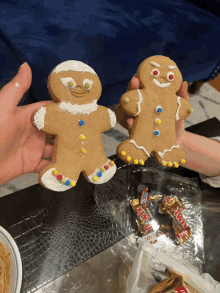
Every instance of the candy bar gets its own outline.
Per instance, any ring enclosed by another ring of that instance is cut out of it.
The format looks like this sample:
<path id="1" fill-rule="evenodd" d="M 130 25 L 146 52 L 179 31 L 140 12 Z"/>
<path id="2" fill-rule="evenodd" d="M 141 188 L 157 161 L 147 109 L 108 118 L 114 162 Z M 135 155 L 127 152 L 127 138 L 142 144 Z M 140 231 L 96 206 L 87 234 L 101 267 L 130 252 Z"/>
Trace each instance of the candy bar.
<path id="1" fill-rule="evenodd" d="M 175 231 L 175 234 L 179 241 L 182 243 L 184 242 L 191 237 L 192 237 L 192 235 L 191 231 L 189 227 L 187 227 L 184 229 L 179 229 L 177 225 L 173 222 L 173 226 Z"/>

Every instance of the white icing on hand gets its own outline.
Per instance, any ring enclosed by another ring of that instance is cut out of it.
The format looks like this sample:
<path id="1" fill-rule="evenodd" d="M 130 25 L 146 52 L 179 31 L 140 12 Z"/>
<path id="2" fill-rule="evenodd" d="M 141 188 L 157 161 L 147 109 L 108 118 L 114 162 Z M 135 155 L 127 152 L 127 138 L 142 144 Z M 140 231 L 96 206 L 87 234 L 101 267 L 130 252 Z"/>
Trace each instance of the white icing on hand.
<path id="1" fill-rule="evenodd" d="M 153 82 L 158 86 L 161 88 L 165 88 L 169 86 L 171 83 L 170 82 L 166 83 L 160 83 L 157 79 L 153 79 Z"/>
<path id="2" fill-rule="evenodd" d="M 137 90 L 138 96 L 138 100 L 137 104 L 138 110 L 136 114 L 133 116 L 137 116 L 141 111 L 141 103 L 143 99 L 142 95 L 139 89 Z"/>
<path id="3" fill-rule="evenodd" d="M 116 123 L 116 116 L 114 112 L 110 109 L 108 109 L 108 112 L 109 114 L 111 127 L 114 127 Z"/>
<path id="4" fill-rule="evenodd" d="M 93 102 L 86 104 L 79 105 L 77 104 L 73 104 L 70 102 L 61 102 L 59 105 L 59 109 L 61 110 L 65 110 L 69 113 L 74 115 L 77 114 L 89 114 L 95 111 L 97 111 L 98 107 L 97 102 L 97 100 L 94 100 Z"/>
<path id="5" fill-rule="evenodd" d="M 63 62 L 56 66 L 52 73 L 56 73 L 66 71 L 72 71 L 83 72 L 87 72 L 98 75 L 96 73 L 91 67 L 84 63 L 80 61 L 73 60 L 69 60 L 64 62 Z"/>
<path id="6" fill-rule="evenodd" d="M 44 121 L 46 112 L 46 108 L 45 107 L 41 107 L 36 113 L 34 117 L 34 122 L 36 126 L 38 129 L 39 130 L 43 129 L 44 127 Z"/>
<path id="7" fill-rule="evenodd" d="M 161 66 L 157 63 L 153 61 L 151 61 L 150 64 L 154 65 L 155 67 L 159 67 Z"/>
<path id="8" fill-rule="evenodd" d="M 176 66 L 168 66 L 168 70 L 169 68 L 171 70 L 176 68 Z"/>
<path id="9" fill-rule="evenodd" d="M 15 85 L 17 87 L 21 86 L 19 84 L 19 83 L 16 82 Z"/>
<path id="10" fill-rule="evenodd" d="M 55 169 L 56 168 L 52 168 L 50 169 L 44 173 L 40 179 L 41 179 L 41 181 L 45 187 L 51 190 L 60 192 L 68 190 L 73 187 L 71 186 L 66 186 L 66 185 L 61 183 L 52 173 Z M 69 178 L 64 177 L 63 178 L 70 181 L 74 181 L 72 180 L 67 179 Z"/>
<path id="11" fill-rule="evenodd" d="M 101 184 L 105 183 L 111 179 L 114 175 L 116 173 L 117 169 L 116 165 L 114 164 L 113 166 L 109 166 L 109 169 L 104 171 L 105 172 L 103 172 L 101 177 L 97 177 L 99 178 L 98 181 L 94 181 L 93 178 L 93 177 L 97 176 L 97 172 L 98 172 L 100 168 L 98 168 L 96 169 L 94 173 L 88 176 L 87 180 L 92 183 L 95 184 Z M 111 161 L 107 161 L 109 162 L 105 164 L 101 167 L 102 168 Z"/>
<path id="12" fill-rule="evenodd" d="M 164 154 L 168 152 L 171 152 L 173 150 L 171 149 L 178 148 L 179 148 L 179 145 L 175 146 L 172 146 L 169 150 L 165 149 L 164 150 L 161 154 L 161 152 L 158 152 L 158 155 L 163 159 Z"/>
<path id="13" fill-rule="evenodd" d="M 148 157 L 150 157 L 150 155 L 147 151 L 143 146 L 138 146 L 135 142 L 134 140 L 132 140 L 128 141 L 136 146 L 136 148 L 143 150 Z"/>
<path id="14" fill-rule="evenodd" d="M 177 97 L 178 109 L 177 107 L 176 117 L 176 121 L 180 120 L 179 119 L 179 110 L 181 106 L 180 97 Z"/>

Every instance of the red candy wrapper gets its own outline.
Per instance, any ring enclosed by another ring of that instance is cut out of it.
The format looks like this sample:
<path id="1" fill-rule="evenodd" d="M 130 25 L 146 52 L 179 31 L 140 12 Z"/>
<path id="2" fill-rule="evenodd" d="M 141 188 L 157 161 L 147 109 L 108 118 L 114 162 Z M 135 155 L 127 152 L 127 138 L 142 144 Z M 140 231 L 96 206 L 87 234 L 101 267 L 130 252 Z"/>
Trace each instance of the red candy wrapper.
<path id="1" fill-rule="evenodd" d="M 149 209 L 146 204 L 141 205 L 139 199 L 135 199 L 130 201 L 132 208 L 134 211 L 137 217 L 137 222 L 139 230 L 143 236 L 150 233 L 154 231 L 153 226 L 152 228 L 151 221 L 153 217 Z"/>

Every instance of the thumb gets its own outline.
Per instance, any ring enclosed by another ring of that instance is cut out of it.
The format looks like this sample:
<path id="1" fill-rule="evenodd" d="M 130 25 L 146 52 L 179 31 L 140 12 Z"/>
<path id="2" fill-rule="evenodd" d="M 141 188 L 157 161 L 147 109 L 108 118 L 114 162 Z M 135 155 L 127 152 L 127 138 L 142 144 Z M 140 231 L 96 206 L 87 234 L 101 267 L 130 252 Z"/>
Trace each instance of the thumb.
<path id="1" fill-rule="evenodd" d="M 0 94 L 0 109 L 2 109 L 6 112 L 13 112 L 22 98 L 25 93 L 29 88 L 31 84 L 32 76 L 31 70 L 28 64 L 25 62 L 19 69 L 19 70 L 16 76 L 7 84 L 1 89 Z"/>
<path id="2" fill-rule="evenodd" d="M 186 81 L 184 81 L 181 86 L 177 94 L 181 97 L 187 100 L 189 100 L 188 92 L 187 91 L 188 85 Z"/>

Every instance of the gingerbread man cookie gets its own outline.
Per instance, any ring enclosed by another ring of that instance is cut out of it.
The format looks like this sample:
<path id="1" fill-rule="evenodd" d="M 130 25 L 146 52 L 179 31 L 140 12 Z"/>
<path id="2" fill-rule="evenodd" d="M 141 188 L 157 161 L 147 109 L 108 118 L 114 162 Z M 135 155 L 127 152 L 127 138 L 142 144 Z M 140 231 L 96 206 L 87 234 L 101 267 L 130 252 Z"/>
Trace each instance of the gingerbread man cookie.
<path id="1" fill-rule="evenodd" d="M 144 165 L 144 163 L 152 154 L 157 162 L 163 166 L 178 167 L 180 163 L 185 163 L 185 154 L 182 148 L 176 142 L 176 136 L 175 123 L 180 120 L 185 119 L 191 114 L 192 109 L 188 101 L 176 95 L 182 84 L 182 76 L 176 64 L 170 58 L 163 56 L 152 56 L 141 63 L 137 71 L 136 77 L 140 80 L 140 89 L 127 91 L 121 98 L 119 108 L 121 109 L 115 113 L 120 113 L 118 117 L 119 124 L 123 119 L 123 114 L 127 118 L 131 116 L 135 118 L 133 128 L 130 134 L 130 138 L 120 144 L 117 149 L 117 155 L 124 161 L 133 164 L 139 164 Z"/>
<path id="2" fill-rule="evenodd" d="M 65 191 L 76 185 L 80 173 L 83 172 L 85 178 L 90 182 L 96 184 L 101 184 L 106 182 L 112 178 L 116 171 L 116 167 L 114 161 L 110 161 L 105 155 L 102 139 L 102 133 L 115 126 L 116 122 L 116 117 L 113 111 L 105 107 L 96 105 L 101 93 L 101 83 L 97 75 L 93 69 L 82 62 L 70 60 L 60 64 L 53 69 L 48 79 L 48 89 L 51 96 L 55 103 L 40 108 L 35 114 L 33 118 L 33 122 L 39 131 L 55 136 L 53 157 L 52 162 L 39 173 L 39 182 L 46 188 L 56 191 Z"/>

